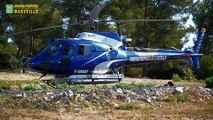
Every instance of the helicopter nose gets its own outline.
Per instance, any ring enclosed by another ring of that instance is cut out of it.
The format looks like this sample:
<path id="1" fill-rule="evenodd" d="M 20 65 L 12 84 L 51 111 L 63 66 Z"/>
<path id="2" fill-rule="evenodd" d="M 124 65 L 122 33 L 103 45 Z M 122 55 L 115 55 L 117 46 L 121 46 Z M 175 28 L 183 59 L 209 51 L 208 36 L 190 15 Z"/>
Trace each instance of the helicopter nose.
<path id="1" fill-rule="evenodd" d="M 47 71 L 51 70 L 51 68 L 52 62 L 48 61 L 40 62 L 36 60 L 30 60 L 29 64 L 30 68 L 41 72 L 49 72 Z"/>

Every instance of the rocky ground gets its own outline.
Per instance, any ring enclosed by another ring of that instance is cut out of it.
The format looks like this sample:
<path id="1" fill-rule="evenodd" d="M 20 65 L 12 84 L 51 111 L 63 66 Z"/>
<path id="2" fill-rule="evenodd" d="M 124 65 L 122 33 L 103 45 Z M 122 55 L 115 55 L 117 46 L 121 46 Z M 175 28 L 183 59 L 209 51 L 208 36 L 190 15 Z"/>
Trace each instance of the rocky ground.
<path id="1" fill-rule="evenodd" d="M 176 119 L 213 119 L 213 89 L 205 88 L 205 84 L 200 82 L 174 82 L 175 86 L 162 86 L 171 80 L 156 80 L 144 79 L 126 78 L 121 84 L 100 85 L 96 86 L 88 85 L 77 85 L 73 86 L 63 85 L 60 86 L 61 89 L 53 89 L 40 82 L 36 82 L 25 84 L 20 87 L 10 87 L 13 89 L 1 89 L 0 98 L 0 118 L 3 119 L 65 119 L 98 119 L 96 120 L 105 119 Z M 15 77 L 18 78 L 18 73 Z"/>

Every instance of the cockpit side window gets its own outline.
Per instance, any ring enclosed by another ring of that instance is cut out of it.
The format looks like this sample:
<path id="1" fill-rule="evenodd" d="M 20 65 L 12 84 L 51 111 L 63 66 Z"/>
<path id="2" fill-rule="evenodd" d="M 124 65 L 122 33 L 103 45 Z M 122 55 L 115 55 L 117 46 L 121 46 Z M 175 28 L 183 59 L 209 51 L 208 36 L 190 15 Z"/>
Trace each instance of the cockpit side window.
<path id="1" fill-rule="evenodd" d="M 74 47 L 72 43 L 70 43 L 65 46 L 65 47 L 62 55 L 67 56 L 72 55 L 74 50 Z"/>
<path id="2" fill-rule="evenodd" d="M 37 54 L 37 56 L 48 57 L 54 57 L 58 56 L 61 48 L 63 44 L 59 42 L 55 42 L 49 45 Z"/>
<path id="3" fill-rule="evenodd" d="M 80 44 L 78 50 L 78 55 L 81 56 L 91 56 L 92 54 L 92 48 L 91 44 Z"/>

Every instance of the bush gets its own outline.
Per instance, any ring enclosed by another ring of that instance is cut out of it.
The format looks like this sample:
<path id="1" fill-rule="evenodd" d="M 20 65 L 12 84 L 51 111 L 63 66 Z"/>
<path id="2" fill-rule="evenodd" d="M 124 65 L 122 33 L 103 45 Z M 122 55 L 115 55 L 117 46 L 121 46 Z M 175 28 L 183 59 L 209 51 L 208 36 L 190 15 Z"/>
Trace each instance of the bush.
<path id="1" fill-rule="evenodd" d="M 205 83 L 206 83 L 206 87 L 211 88 L 213 88 L 213 76 L 212 76 L 208 78 L 206 78 Z"/>
<path id="2" fill-rule="evenodd" d="M 140 78 L 142 73 L 142 67 L 134 66 L 129 66 L 125 68 L 128 70 L 126 71 L 125 72 L 125 76 L 133 77 L 137 77 Z"/>
<path id="3" fill-rule="evenodd" d="M 0 68 L 3 69 L 11 69 L 11 68 L 13 69 L 18 67 L 18 63 L 19 63 L 18 59 L 15 57 L 17 52 L 17 49 L 13 44 L 5 42 L 1 44 L 0 45 Z"/>
<path id="4" fill-rule="evenodd" d="M 136 89 L 146 87 L 152 87 L 157 85 L 150 83 L 145 84 L 143 83 L 130 83 L 132 84 L 126 83 L 117 83 L 115 86 L 115 87 L 123 89 Z"/>
<path id="5" fill-rule="evenodd" d="M 213 61 L 213 55 L 204 55 L 206 56 L 202 56 L 201 59 L 200 63 L 200 67 L 199 71 L 196 71 L 196 74 L 199 79 L 205 79 L 209 77 L 213 76 L 213 63 L 212 65 Z"/>
<path id="6" fill-rule="evenodd" d="M 173 81 L 177 82 L 182 80 L 182 78 L 179 78 L 181 77 L 177 74 L 173 74 L 172 79 Z"/>
<path id="7" fill-rule="evenodd" d="M 185 94 L 181 94 L 177 96 L 177 102 L 184 102 L 188 101 L 189 97 L 189 96 Z"/>
<path id="8" fill-rule="evenodd" d="M 12 55 L 8 53 L 0 53 L 0 68 L 3 69 L 14 69 L 18 67 L 18 63 L 19 63 L 18 59 Z"/>
<path id="9" fill-rule="evenodd" d="M 194 76 L 194 72 L 189 68 L 188 67 L 185 71 L 184 69 L 184 80 L 195 81 L 197 80 L 195 74 Z"/>
<path id="10" fill-rule="evenodd" d="M 136 110 L 140 109 L 140 108 L 139 104 L 134 103 L 130 102 L 131 103 L 125 103 L 120 105 L 120 109 L 123 110 Z"/>
<path id="11" fill-rule="evenodd" d="M 175 74 L 176 74 L 180 76 L 181 78 L 183 75 L 184 74 L 182 69 L 178 68 L 168 68 L 164 69 L 160 68 L 151 68 L 148 72 L 148 77 L 150 78 L 165 79 L 172 79 L 174 73 Z"/>

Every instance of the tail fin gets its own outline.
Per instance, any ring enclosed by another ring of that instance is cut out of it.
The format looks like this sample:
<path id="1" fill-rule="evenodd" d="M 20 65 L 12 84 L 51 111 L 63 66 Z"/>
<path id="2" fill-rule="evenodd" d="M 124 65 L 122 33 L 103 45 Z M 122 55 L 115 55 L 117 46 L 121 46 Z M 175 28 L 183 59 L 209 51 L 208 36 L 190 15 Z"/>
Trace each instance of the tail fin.
<path id="1" fill-rule="evenodd" d="M 197 70 L 200 68 L 200 57 L 192 57 L 192 61 L 194 66 L 194 69 Z"/>
<path id="2" fill-rule="evenodd" d="M 202 28 L 199 34 L 196 42 L 194 46 L 194 50 L 193 48 L 194 52 L 195 53 L 199 53 L 200 49 L 204 36 L 204 35 L 206 31 L 206 29 L 204 28 Z M 200 67 L 200 56 L 203 54 L 199 54 L 199 56 L 196 56 L 192 57 L 192 59 L 194 66 L 195 70 L 198 70 Z"/>
<path id="3" fill-rule="evenodd" d="M 193 48 L 194 52 L 195 53 L 199 53 L 199 51 L 201 46 L 202 40 L 203 42 L 204 35 L 206 31 L 206 29 L 204 28 L 202 28 L 199 34 L 196 42 L 194 46 L 194 50 Z"/>

